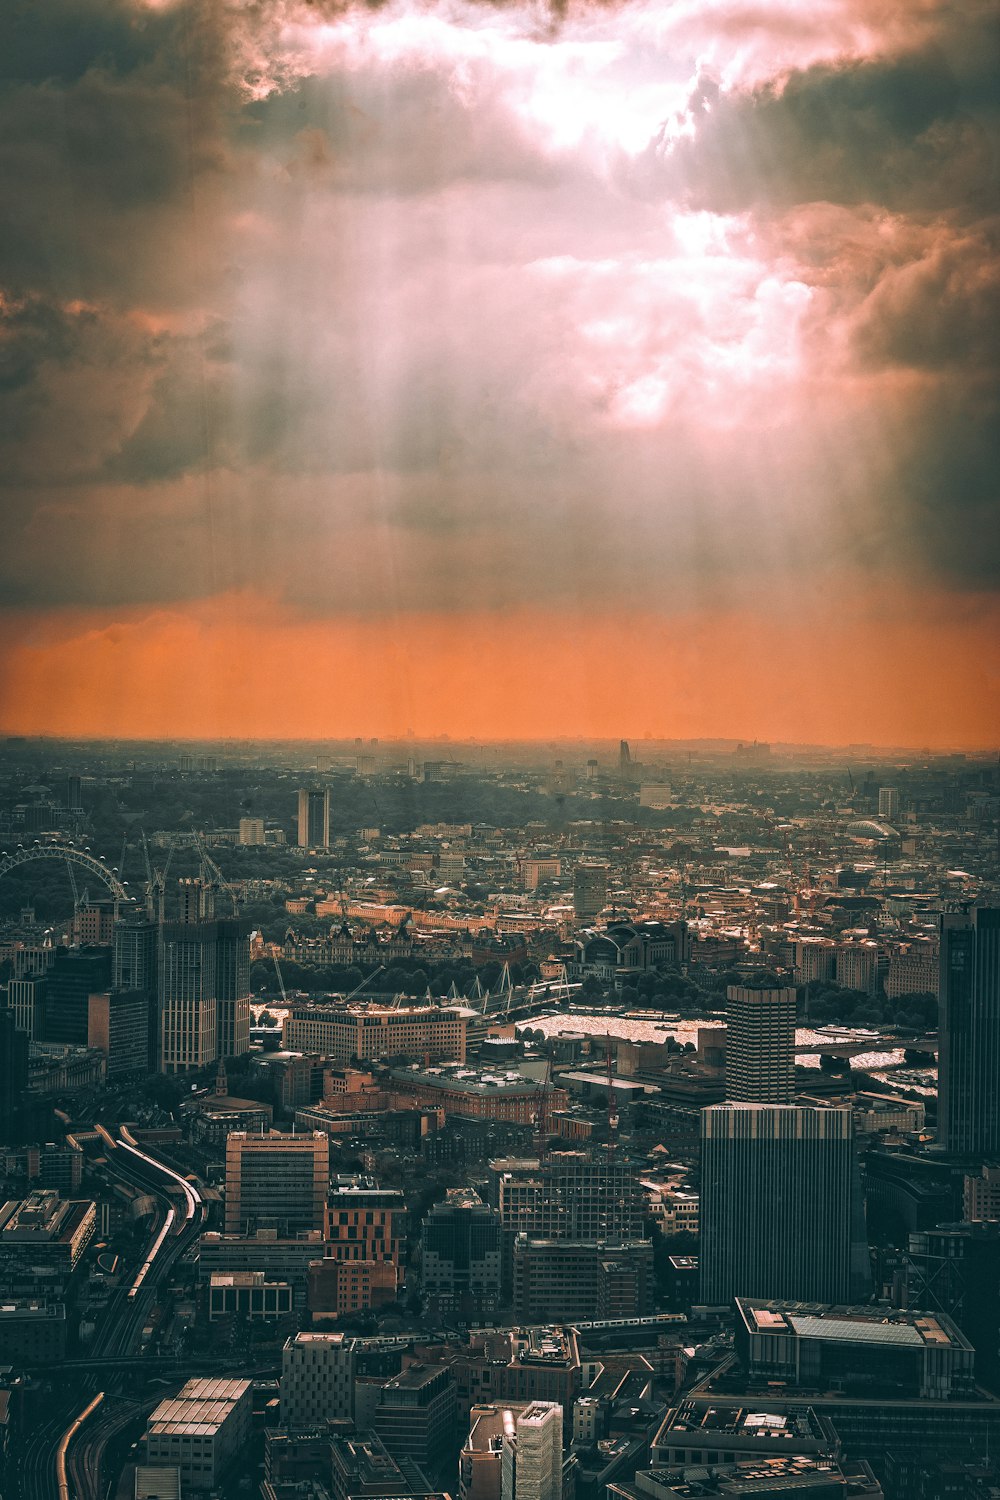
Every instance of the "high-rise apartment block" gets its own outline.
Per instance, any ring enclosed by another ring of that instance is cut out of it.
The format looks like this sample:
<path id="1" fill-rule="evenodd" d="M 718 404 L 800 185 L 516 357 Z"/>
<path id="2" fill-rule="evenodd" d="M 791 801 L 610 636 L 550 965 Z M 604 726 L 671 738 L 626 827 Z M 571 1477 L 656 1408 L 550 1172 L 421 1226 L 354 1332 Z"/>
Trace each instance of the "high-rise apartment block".
<path id="1" fill-rule="evenodd" d="M 950 1152 L 977 1160 L 1000 1160 L 1000 918 L 999 908 L 973 907 L 962 913 L 946 913 L 940 918 L 939 1075 L 938 1141 Z"/>
<path id="2" fill-rule="evenodd" d="M 751 1103 L 787 1104 L 794 1101 L 796 996 L 795 988 L 756 988 L 732 985 L 727 991 L 726 1093 L 729 1100 Z"/>
<path id="3" fill-rule="evenodd" d="M 574 875 L 573 896 L 574 915 L 579 919 L 586 920 L 597 917 L 607 903 L 608 875 L 608 867 L 602 864 L 587 862 L 582 862 L 577 865 Z"/>
<path id="4" fill-rule="evenodd" d="M 350 1419 L 353 1413 L 353 1394 L 356 1340 L 341 1333 L 300 1332 L 287 1340 L 283 1348 L 280 1384 L 280 1412 L 282 1425 L 291 1428 L 304 1428 L 328 1419 Z"/>
<path id="5" fill-rule="evenodd" d="M 737 1295 L 841 1303 L 860 1299 L 867 1292 L 870 1278 L 851 1110 L 764 1104 L 724 1103 L 702 1110 L 701 1149 L 701 1301 L 713 1305 L 730 1304 Z"/>
<path id="6" fill-rule="evenodd" d="M 319 1133 L 291 1136 L 274 1133 L 258 1136 L 232 1131 L 226 1142 L 226 1180 L 225 1233 L 243 1234 L 268 1229 L 287 1235 L 323 1228 L 329 1180 L 329 1137 Z"/>
<path id="7" fill-rule="evenodd" d="M 264 819 L 247 817 L 239 820 L 238 829 L 238 841 L 241 846 L 263 846 L 266 842 Z"/>
<path id="8" fill-rule="evenodd" d="M 552 1402 L 534 1401 L 514 1418 L 512 1429 L 504 1432 L 501 1465 L 501 1500 L 561 1500 L 563 1457 L 563 1411 L 561 1406 Z"/>
<path id="9" fill-rule="evenodd" d="M 327 849 L 330 845 L 330 793 L 328 788 L 318 789 L 302 789 L 298 792 L 297 841 L 299 847 L 313 849 Z"/>

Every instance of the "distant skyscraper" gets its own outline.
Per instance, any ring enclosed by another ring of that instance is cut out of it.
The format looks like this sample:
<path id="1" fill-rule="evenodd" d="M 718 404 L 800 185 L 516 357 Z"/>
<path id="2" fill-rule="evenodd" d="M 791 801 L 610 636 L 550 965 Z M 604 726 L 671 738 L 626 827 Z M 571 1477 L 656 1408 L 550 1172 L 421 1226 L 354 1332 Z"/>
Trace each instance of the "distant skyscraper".
<path id="1" fill-rule="evenodd" d="M 727 991 L 726 1098 L 733 1101 L 767 1104 L 789 1104 L 794 1102 L 794 1060 L 796 1008 L 796 991 L 794 987 L 757 989 L 744 986 L 729 986 Z"/>
<path id="2" fill-rule="evenodd" d="M 620 741 L 619 754 L 619 771 L 622 780 L 628 780 L 631 773 L 631 758 L 630 749 L 628 741 L 624 739 Z"/>
<path id="3" fill-rule="evenodd" d="M 330 795 L 329 788 L 324 789 L 301 789 L 298 794 L 298 812 L 297 841 L 299 846 L 305 848 L 330 848 Z"/>
<path id="4" fill-rule="evenodd" d="M 597 916 L 603 909 L 607 902 L 608 869 L 606 865 L 581 862 L 574 871 L 573 901 L 575 917 L 584 920 Z"/>
<path id="5" fill-rule="evenodd" d="M 1000 908 L 974 907 L 963 913 L 946 913 L 940 918 L 939 1077 L 938 1137 L 941 1144 L 951 1152 L 979 1160 L 1000 1158 Z"/>
<path id="6" fill-rule="evenodd" d="M 701 1301 L 711 1305 L 728 1304 L 737 1296 L 839 1303 L 852 1302 L 867 1294 L 870 1276 L 851 1110 L 728 1103 L 702 1110 L 700 1233 Z"/>
<path id="7" fill-rule="evenodd" d="M 240 818 L 238 829 L 238 841 L 241 846 L 263 846 L 266 842 L 264 819 L 249 817 Z"/>
<path id="8" fill-rule="evenodd" d="M 878 801 L 878 817 L 891 821 L 897 817 L 900 809 L 900 796 L 897 788 L 889 786 L 879 788 Z"/>
<path id="9" fill-rule="evenodd" d="M 66 805 L 69 810 L 75 810 L 82 809 L 82 800 L 81 779 L 80 775 L 70 775 L 67 779 Z"/>

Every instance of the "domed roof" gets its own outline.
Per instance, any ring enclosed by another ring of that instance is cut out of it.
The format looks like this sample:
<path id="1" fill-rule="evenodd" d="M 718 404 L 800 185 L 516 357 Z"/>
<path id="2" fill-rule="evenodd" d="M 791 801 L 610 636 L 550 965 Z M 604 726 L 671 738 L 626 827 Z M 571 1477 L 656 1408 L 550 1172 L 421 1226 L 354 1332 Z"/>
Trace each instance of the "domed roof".
<path id="1" fill-rule="evenodd" d="M 874 820 L 859 820 L 849 824 L 846 831 L 854 837 L 880 841 L 899 838 L 897 831 L 888 825 L 880 823 Z"/>

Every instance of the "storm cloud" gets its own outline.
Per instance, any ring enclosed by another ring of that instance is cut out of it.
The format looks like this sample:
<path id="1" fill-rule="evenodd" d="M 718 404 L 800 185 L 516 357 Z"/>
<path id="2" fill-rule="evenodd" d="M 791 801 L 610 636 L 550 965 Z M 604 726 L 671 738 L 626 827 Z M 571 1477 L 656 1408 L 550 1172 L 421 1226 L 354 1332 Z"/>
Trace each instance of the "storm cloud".
<path id="1" fill-rule="evenodd" d="M 309 622 L 528 609 L 619 615 L 640 604 L 670 627 L 751 598 L 780 615 L 851 594 L 860 620 L 887 586 L 917 612 L 931 593 L 966 620 L 1000 587 L 996 484 L 998 256 L 996 42 L 986 7 L 693 3 L 548 6 L 389 1 L 379 6 L 59 0 L 7 8 L 0 24 L 0 587 L 10 613 L 195 609 L 224 598 L 255 599 Z"/>

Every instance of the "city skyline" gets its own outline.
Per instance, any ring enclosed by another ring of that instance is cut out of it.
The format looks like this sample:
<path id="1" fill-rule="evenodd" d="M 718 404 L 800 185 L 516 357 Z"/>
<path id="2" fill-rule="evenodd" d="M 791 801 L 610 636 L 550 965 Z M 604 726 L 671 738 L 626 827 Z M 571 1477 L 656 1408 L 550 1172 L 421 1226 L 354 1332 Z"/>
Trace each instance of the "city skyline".
<path id="1" fill-rule="evenodd" d="M 398 1 L 376 8 L 271 0 L 249 7 L 184 0 L 58 0 L 6 19 L 0 315 L 8 373 L 0 388 L 4 545 L 0 566 L 0 733 L 126 738 L 327 737 L 363 732 L 505 739 L 619 735 L 624 720 L 662 736 L 982 748 L 996 744 L 998 591 L 996 323 L 1000 289 L 995 243 L 995 50 L 987 7 L 771 0 L 749 13 L 736 2 L 542 6 Z"/>

